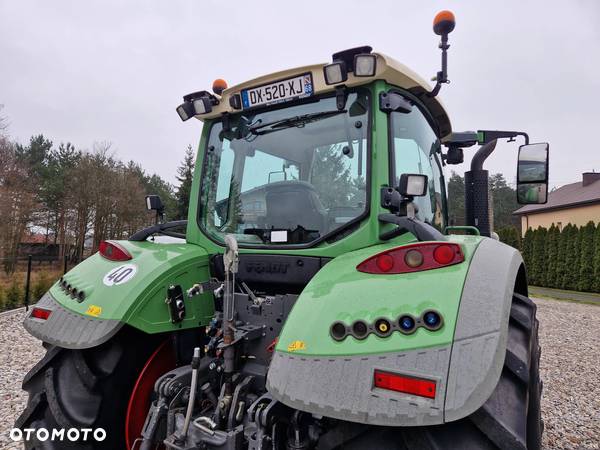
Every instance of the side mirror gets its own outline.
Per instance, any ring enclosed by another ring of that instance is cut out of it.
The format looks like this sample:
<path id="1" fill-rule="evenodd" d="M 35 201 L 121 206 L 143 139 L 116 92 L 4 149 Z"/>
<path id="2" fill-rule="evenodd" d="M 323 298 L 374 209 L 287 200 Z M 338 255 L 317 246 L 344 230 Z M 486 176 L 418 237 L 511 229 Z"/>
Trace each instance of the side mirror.
<path id="1" fill-rule="evenodd" d="M 160 196 L 156 195 L 149 195 L 145 197 L 146 201 L 146 206 L 149 211 L 153 210 L 158 212 L 162 212 L 164 210 L 164 206 L 160 198 Z"/>
<path id="2" fill-rule="evenodd" d="M 547 202 L 548 186 L 548 171 L 549 147 L 548 143 L 537 143 L 520 146 L 519 151 L 517 173 L 517 199 L 519 204 L 543 204 Z"/>
<path id="3" fill-rule="evenodd" d="M 428 178 L 426 175 L 418 174 L 402 174 L 399 181 L 398 192 L 404 197 L 415 197 L 422 196 L 426 195 L 427 191 L 428 183 Z"/>
<path id="4" fill-rule="evenodd" d="M 156 223 L 160 223 L 161 219 L 163 218 L 164 212 L 164 206 L 160 198 L 160 196 L 156 195 L 147 195 L 145 198 L 146 202 L 146 206 L 149 211 L 156 211 Z"/>

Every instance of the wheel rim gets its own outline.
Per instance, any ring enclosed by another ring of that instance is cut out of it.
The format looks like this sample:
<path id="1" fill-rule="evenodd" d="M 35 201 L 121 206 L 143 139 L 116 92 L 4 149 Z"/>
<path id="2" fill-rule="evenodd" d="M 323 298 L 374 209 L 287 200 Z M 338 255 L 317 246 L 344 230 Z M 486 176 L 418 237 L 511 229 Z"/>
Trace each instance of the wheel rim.
<path id="1" fill-rule="evenodd" d="M 141 434 L 148 410 L 149 410 L 151 397 L 156 380 L 162 375 L 172 369 L 176 366 L 175 358 L 168 344 L 170 341 L 166 340 L 156 349 L 146 362 L 137 379 L 131 394 L 128 405 L 126 414 L 125 435 L 127 450 L 132 450 L 135 441 Z"/>

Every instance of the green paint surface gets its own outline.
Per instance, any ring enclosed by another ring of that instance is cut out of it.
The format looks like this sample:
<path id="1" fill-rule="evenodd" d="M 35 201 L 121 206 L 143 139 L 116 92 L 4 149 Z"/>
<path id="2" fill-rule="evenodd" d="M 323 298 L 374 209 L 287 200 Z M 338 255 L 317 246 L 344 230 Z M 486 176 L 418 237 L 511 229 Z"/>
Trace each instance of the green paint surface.
<path id="1" fill-rule="evenodd" d="M 180 284 L 185 291 L 195 283 L 209 279 L 208 255 L 201 247 L 187 244 L 161 244 L 148 241 L 144 242 L 118 241 L 133 255 L 132 260 L 121 262 L 110 261 L 96 253 L 75 267 L 64 276 L 65 280 L 74 287 L 85 292 L 87 298 L 80 303 L 65 293 L 57 283 L 49 290 L 54 298 L 63 306 L 79 314 L 89 315 L 90 306 L 100 307 L 101 311 L 97 318 L 120 320 L 144 331 L 151 333 L 194 327 L 208 323 L 213 314 L 212 294 L 208 293 L 186 300 L 186 318 L 179 324 L 171 324 L 168 306 L 164 303 L 168 286 L 172 284 Z M 103 283 L 104 277 L 123 264 L 135 264 L 137 274 L 123 284 L 108 286 Z"/>
<path id="2" fill-rule="evenodd" d="M 452 236 L 447 240 L 461 244 L 465 258 L 463 263 L 438 269 L 395 275 L 378 275 L 363 273 L 356 270 L 357 265 L 374 254 L 398 246 L 399 242 L 390 242 L 351 252 L 336 258 L 322 268 L 304 289 L 288 317 L 278 341 L 277 351 L 287 352 L 290 345 L 297 341 L 304 342 L 300 350 L 294 350 L 294 354 L 321 356 L 352 355 L 401 351 L 448 344 L 452 342 L 464 282 L 471 258 L 482 238 L 474 236 Z M 409 336 L 396 331 L 384 338 L 371 334 L 362 341 L 350 336 L 342 341 L 336 341 L 329 335 L 332 322 L 341 321 L 349 325 L 360 319 L 372 324 L 377 318 L 384 317 L 393 322 L 401 315 L 406 313 L 418 316 L 427 309 L 435 309 L 443 316 L 444 324 L 440 330 L 431 331 L 420 328 Z"/>

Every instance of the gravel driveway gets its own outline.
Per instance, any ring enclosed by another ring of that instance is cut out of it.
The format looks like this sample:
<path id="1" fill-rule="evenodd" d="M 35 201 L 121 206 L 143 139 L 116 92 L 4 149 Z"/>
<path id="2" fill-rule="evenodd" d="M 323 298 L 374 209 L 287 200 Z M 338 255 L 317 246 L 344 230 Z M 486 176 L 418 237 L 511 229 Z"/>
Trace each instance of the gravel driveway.
<path id="1" fill-rule="evenodd" d="M 571 449 L 600 449 L 600 341 L 600 306 L 545 300 L 536 300 L 540 325 L 540 336 L 542 348 L 541 373 L 544 384 L 542 403 L 542 412 L 545 423 L 544 449 L 550 450 Z M 30 367 L 43 355 L 44 351 L 39 342 L 27 334 L 21 326 L 23 311 L 0 316 L 0 449 L 17 449 L 21 446 L 11 442 L 8 433 L 14 421 L 26 404 L 26 396 L 20 389 L 21 380 Z"/>

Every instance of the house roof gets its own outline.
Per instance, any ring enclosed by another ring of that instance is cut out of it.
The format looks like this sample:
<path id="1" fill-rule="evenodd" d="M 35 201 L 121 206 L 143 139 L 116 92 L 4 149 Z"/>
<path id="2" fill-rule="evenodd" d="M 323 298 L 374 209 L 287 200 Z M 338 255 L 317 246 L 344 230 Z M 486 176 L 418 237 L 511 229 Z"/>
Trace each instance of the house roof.
<path id="1" fill-rule="evenodd" d="M 26 235 L 21 239 L 20 244 L 42 244 L 46 242 L 46 236 L 43 234 L 38 234 L 30 234 Z"/>
<path id="2" fill-rule="evenodd" d="M 553 191 L 549 192 L 548 196 L 548 200 L 546 204 L 536 205 L 526 205 L 513 212 L 514 215 L 521 215 L 546 211 L 550 210 L 571 208 L 577 206 L 593 203 L 600 203 L 600 179 L 587 184 L 581 181 L 565 185 Z"/>

